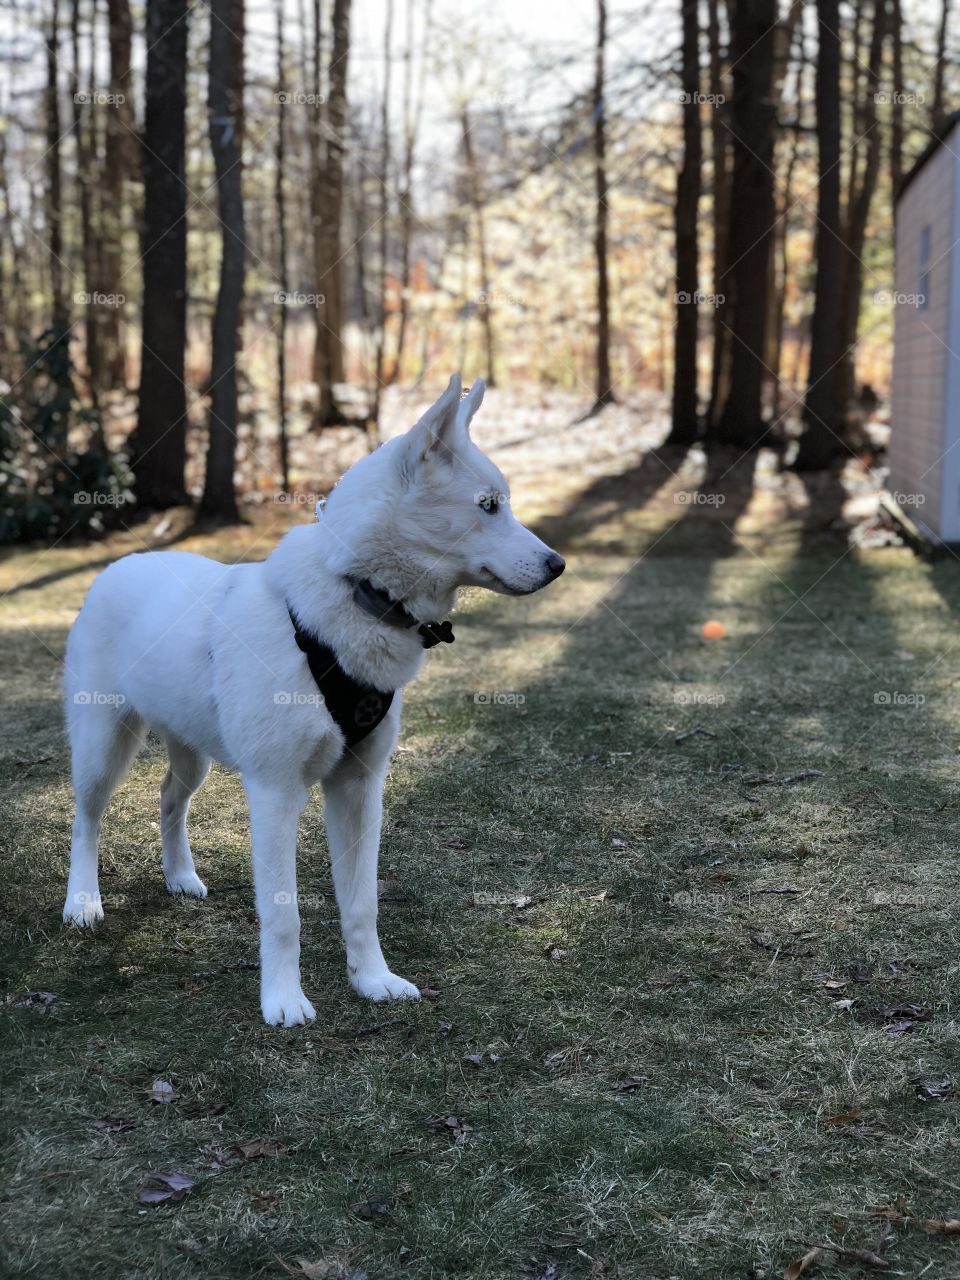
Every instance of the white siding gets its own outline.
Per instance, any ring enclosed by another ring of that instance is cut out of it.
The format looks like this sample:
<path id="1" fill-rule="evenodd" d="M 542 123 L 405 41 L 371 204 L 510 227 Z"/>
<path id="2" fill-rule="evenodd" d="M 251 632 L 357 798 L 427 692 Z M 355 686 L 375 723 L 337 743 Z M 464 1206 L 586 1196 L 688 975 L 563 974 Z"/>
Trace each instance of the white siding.
<path id="1" fill-rule="evenodd" d="M 897 209 L 895 340 L 892 389 L 889 487 L 894 494 L 924 495 L 924 503 L 905 510 L 915 516 L 935 534 L 940 536 L 946 386 L 950 315 L 950 293 L 956 171 L 955 151 L 959 133 L 955 128 L 912 182 Z M 926 307 L 913 306 L 902 298 L 925 291 Z M 925 228 L 929 228 L 929 249 L 926 266 L 921 262 Z"/>

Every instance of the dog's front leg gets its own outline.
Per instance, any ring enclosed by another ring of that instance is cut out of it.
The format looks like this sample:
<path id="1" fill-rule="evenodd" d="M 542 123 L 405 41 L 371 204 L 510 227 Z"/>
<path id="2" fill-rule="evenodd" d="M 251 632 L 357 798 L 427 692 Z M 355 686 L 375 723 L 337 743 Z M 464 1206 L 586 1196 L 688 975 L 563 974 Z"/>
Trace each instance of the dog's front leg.
<path id="1" fill-rule="evenodd" d="M 358 760 L 347 760 L 324 782 L 326 823 L 333 875 L 347 955 L 348 976 L 352 985 L 361 996 L 377 1001 L 392 999 L 420 999 L 420 993 L 416 986 L 391 972 L 383 956 L 377 932 L 377 869 L 382 812 L 383 771 L 370 769 Z"/>
<path id="2" fill-rule="evenodd" d="M 299 818 L 307 799 L 306 788 L 290 789 L 244 778 L 251 815 L 253 869 L 257 909 L 260 920 L 261 984 L 261 1006 L 265 1021 L 272 1025 L 293 1026 L 315 1018 L 315 1010 L 302 991 L 300 972 L 300 920 L 297 894 L 296 849 Z"/>

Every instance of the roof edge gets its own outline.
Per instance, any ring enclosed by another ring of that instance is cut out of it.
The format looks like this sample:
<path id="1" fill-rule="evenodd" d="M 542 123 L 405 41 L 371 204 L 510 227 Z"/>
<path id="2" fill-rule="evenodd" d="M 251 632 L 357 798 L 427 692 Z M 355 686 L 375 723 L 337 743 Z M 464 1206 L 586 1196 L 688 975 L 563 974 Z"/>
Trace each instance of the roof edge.
<path id="1" fill-rule="evenodd" d="M 933 156 L 946 141 L 951 132 L 960 122 L 960 110 L 956 110 L 940 118 L 932 131 L 932 139 L 911 168 L 901 181 L 895 199 L 899 201 L 922 170 Z"/>

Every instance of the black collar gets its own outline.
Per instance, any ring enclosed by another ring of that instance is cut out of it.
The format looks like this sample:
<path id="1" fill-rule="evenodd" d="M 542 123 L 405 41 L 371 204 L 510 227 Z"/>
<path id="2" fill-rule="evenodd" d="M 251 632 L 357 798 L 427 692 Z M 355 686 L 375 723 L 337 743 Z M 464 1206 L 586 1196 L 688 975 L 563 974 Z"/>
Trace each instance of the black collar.
<path id="1" fill-rule="evenodd" d="M 402 602 L 391 597 L 388 592 L 375 587 L 368 579 L 358 579 L 348 575 L 347 580 L 353 587 L 353 598 L 357 606 L 384 624 L 407 630 L 416 627 L 423 647 L 428 649 L 440 643 L 452 643 L 455 639 L 450 621 L 420 623 Z"/>

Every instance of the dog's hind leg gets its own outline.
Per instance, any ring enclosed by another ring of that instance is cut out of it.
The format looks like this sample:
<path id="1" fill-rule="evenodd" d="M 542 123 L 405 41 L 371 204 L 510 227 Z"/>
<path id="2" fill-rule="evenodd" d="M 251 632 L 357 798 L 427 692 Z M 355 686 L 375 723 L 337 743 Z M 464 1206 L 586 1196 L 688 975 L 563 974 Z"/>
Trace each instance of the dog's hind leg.
<path id="1" fill-rule="evenodd" d="M 390 971 L 382 952 L 377 931 L 377 870 L 382 814 L 382 795 L 386 765 L 373 770 L 360 760 L 348 757 L 324 782 L 325 817 L 334 883 L 347 955 L 347 969 L 350 983 L 360 995 L 375 1001 L 394 999 L 420 999 L 420 992 L 416 986 Z"/>
<path id="2" fill-rule="evenodd" d="M 168 890 L 174 894 L 184 894 L 202 898 L 208 896 L 206 887 L 197 875 L 188 839 L 186 822 L 191 799 L 206 777 L 210 763 L 210 759 L 172 738 L 167 741 L 170 766 L 161 786 L 161 823 L 164 877 Z"/>
<path id="3" fill-rule="evenodd" d="M 302 991 L 300 969 L 300 922 L 296 875 L 296 849 L 299 818 L 308 796 L 306 786 L 291 784 L 287 787 L 246 777 L 244 783 L 250 807 L 253 868 L 257 911 L 260 919 L 261 1003 L 263 1016 L 267 1024 L 289 1026 L 301 1024 L 315 1018 L 315 1010 Z"/>
<path id="4" fill-rule="evenodd" d="M 125 776 L 145 737 L 145 726 L 139 715 L 110 704 L 82 701 L 82 695 L 76 695 L 69 709 L 68 722 L 72 754 L 72 772 L 76 803 L 67 894 L 63 912 L 64 921 L 87 926 L 103 918 L 103 911 L 98 882 L 99 842 L 101 819 L 111 796 Z"/>

